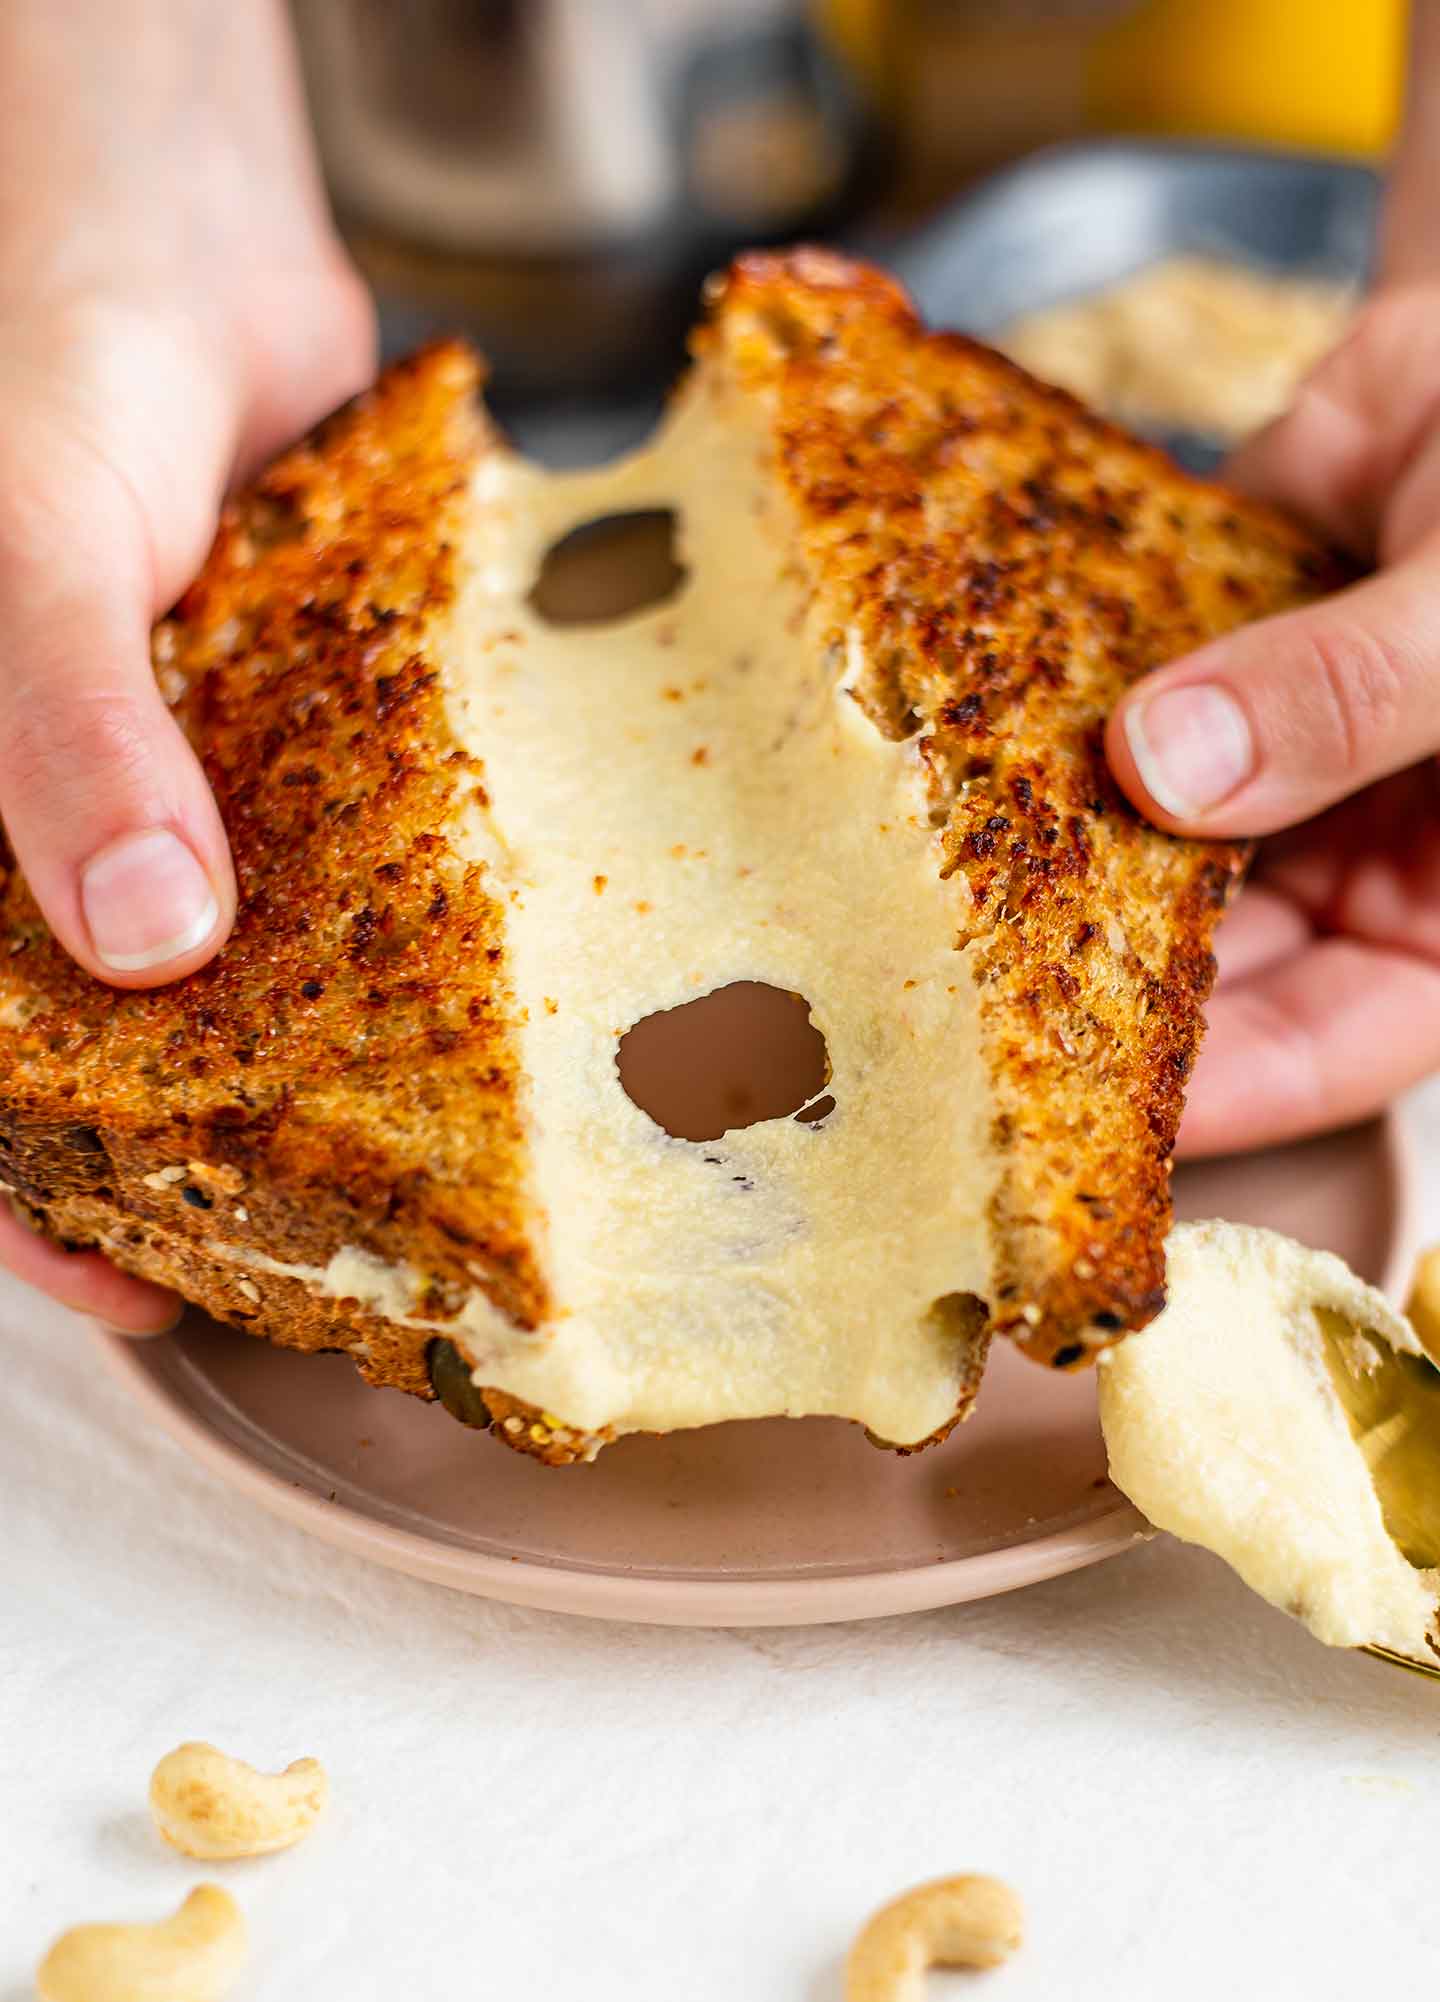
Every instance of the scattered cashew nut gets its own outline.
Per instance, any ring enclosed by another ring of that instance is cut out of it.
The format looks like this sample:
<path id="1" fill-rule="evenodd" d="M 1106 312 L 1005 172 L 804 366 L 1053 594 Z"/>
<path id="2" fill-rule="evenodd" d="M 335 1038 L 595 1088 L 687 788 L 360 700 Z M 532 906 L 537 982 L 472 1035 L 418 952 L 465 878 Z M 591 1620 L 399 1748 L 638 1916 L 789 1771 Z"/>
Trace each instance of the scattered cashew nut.
<path id="1" fill-rule="evenodd" d="M 267 1854 L 296 1844 L 313 1828 L 325 1805 L 329 1786 L 323 1767 L 313 1758 L 298 1759 L 278 1774 L 265 1774 L 203 1742 L 187 1742 L 166 1755 L 153 1771 L 149 1795 L 152 1814 L 162 1837 L 185 1854 L 202 1859 L 229 1859 Z"/>
<path id="2" fill-rule="evenodd" d="M 923 2002 L 927 1970 L 933 1966 L 994 1967 L 1009 1957 L 1022 1942 L 1024 1911 L 1016 1894 L 1002 1882 L 983 1875 L 962 1875 L 927 1883 L 901 1895 L 874 1915 L 855 1940 L 847 1960 L 845 2002 Z"/>
<path id="3" fill-rule="evenodd" d="M 42 2002 L 220 2002 L 241 1971 L 248 1946 L 242 1913 L 226 1891 L 205 1884 L 192 1891 L 174 1915 L 157 1924 L 85 1924 L 69 1930 L 54 1943 L 37 1972 L 37 1992 Z"/>

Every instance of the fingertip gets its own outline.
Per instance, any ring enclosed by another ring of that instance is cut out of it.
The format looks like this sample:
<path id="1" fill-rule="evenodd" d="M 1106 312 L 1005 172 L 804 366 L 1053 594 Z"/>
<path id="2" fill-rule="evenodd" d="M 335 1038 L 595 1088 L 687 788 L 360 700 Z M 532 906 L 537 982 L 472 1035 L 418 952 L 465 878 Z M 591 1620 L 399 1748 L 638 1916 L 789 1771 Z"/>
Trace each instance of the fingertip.
<path id="1" fill-rule="evenodd" d="M 1129 713 L 1137 698 L 1137 691 L 1131 688 L 1121 699 L 1107 719 L 1104 736 L 1104 751 L 1112 774 L 1131 803 L 1148 816 L 1157 804 L 1149 798 L 1141 781 L 1131 747 Z"/>
<path id="2" fill-rule="evenodd" d="M 207 962 L 232 925 L 237 893 L 227 837 L 203 769 L 154 684 L 129 689 L 122 668 L 68 656 L 66 669 L 39 685 L 32 676 L 0 681 L 0 801 L 18 864 L 56 939 L 88 972 L 114 986 L 143 987 L 170 981 Z"/>
<path id="3" fill-rule="evenodd" d="M 111 985 L 146 988 L 172 981 L 205 964 L 221 946 L 234 920 L 234 886 L 227 856 L 223 873 L 203 862 L 194 845 L 170 827 L 158 826 L 125 834 L 104 845 L 81 867 L 79 901 L 85 933 L 85 964 Z"/>
<path id="4" fill-rule="evenodd" d="M 1182 680 L 1156 675 L 1130 689 L 1108 721 L 1105 744 L 1112 771 L 1125 794 L 1145 817 L 1166 832 L 1201 835 L 1214 831 L 1204 823 L 1246 785 L 1255 767 L 1255 749 L 1248 717 L 1228 689 L 1218 682 Z"/>
<path id="5" fill-rule="evenodd" d="M 133 1340 L 151 1340 L 174 1332 L 185 1316 L 187 1304 L 181 1297 L 147 1286 L 145 1282 L 133 1281 L 133 1286 L 142 1289 L 147 1298 L 136 1299 L 131 1307 L 120 1305 L 107 1314 L 94 1315 L 108 1332 Z M 148 1297 L 153 1293 L 159 1296 L 152 1302 Z"/>
<path id="6" fill-rule="evenodd" d="M 1178 824 L 1163 802 L 1157 799 L 1146 783 L 1140 760 L 1146 755 L 1141 691 L 1132 688 L 1122 699 L 1108 719 L 1105 735 L 1105 751 L 1113 775 L 1130 802 L 1144 817 L 1168 831 L 1177 831 Z"/>
<path id="7" fill-rule="evenodd" d="M 171 1331 L 184 1313 L 184 1302 L 168 1290 L 121 1272 L 97 1251 L 68 1249 L 40 1235 L 8 1199 L 0 1208 L 0 1267 L 68 1308 L 130 1337 L 145 1338 Z"/>

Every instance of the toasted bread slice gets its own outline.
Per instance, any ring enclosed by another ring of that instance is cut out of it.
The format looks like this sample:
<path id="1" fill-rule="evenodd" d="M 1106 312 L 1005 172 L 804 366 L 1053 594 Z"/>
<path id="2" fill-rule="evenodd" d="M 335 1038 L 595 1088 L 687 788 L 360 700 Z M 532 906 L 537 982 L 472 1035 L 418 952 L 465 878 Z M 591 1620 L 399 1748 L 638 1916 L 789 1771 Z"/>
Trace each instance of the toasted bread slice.
<path id="1" fill-rule="evenodd" d="M 1169 1159 L 1212 971 L 1210 933 L 1243 867 L 1240 847 L 1175 841 L 1139 822 L 1107 774 L 1103 720 L 1128 682 L 1203 638 L 1333 586 L 1334 563 L 1280 516 L 1202 483 L 973 342 L 927 332 L 885 276 L 825 252 L 745 257 L 714 286 L 692 369 L 654 443 L 615 468 L 547 475 L 515 458 L 478 410 L 474 359 L 450 345 L 403 363 L 229 507 L 202 576 L 155 634 L 156 672 L 214 785 L 235 853 L 242 898 L 235 934 L 215 964 L 168 990 L 115 993 L 81 974 L 55 946 L 11 867 L 0 906 L 0 1173 L 41 1227 L 174 1287 L 221 1318 L 300 1349 L 348 1348 L 370 1381 L 446 1398 L 548 1460 L 579 1458 L 616 1433 L 769 1413 L 834 1412 L 908 1447 L 942 1431 L 974 1393 L 991 1324 L 1053 1366 L 1078 1364 L 1162 1306 Z M 616 1056 L 635 1023 L 737 982 L 803 995 L 827 1049 L 830 1109 L 677 1139 L 626 1094 Z M 684 581 L 663 603 L 595 623 L 570 624 L 535 590 L 549 551 L 587 520 L 671 509 Z"/>

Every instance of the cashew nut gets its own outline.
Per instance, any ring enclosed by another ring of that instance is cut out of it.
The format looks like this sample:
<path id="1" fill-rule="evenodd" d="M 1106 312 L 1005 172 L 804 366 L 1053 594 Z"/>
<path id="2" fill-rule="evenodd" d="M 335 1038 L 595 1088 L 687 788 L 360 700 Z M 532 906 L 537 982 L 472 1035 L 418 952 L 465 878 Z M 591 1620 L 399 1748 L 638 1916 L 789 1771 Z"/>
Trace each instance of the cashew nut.
<path id="1" fill-rule="evenodd" d="M 1001 1881 L 983 1875 L 961 1875 L 924 1884 L 898 1897 L 875 1914 L 854 1941 L 846 1966 L 846 2002 L 922 2002 L 927 1970 L 933 1966 L 994 1967 L 1009 1957 L 1022 1942 L 1023 1910 L 1017 1895 Z"/>
<path id="2" fill-rule="evenodd" d="M 246 1959 L 246 1926 L 238 1907 L 226 1892 L 208 1884 L 194 1889 L 174 1915 L 157 1924 L 87 1924 L 73 1928 L 56 1940 L 37 1972 L 37 1991 L 42 2002 L 218 2002 L 231 1988 Z"/>
<path id="3" fill-rule="evenodd" d="M 265 1774 L 203 1742 L 187 1742 L 165 1756 L 155 1768 L 150 1785 L 150 1809 L 161 1835 L 184 1854 L 207 1860 L 255 1856 L 283 1849 L 301 1840 L 315 1825 L 326 1803 L 328 1784 L 323 1767 L 313 1757 L 296 1760 L 279 1774 Z"/>

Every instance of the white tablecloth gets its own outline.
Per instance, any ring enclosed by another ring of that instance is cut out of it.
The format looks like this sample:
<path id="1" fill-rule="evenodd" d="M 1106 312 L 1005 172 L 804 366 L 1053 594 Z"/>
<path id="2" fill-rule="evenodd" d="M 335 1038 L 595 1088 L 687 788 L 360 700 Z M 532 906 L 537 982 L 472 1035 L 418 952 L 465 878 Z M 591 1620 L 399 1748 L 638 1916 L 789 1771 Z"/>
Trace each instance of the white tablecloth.
<path id="1" fill-rule="evenodd" d="M 10 1287 L 0 1308 L 0 2002 L 23 2002 L 37 1957 L 57 1929 L 83 1918 L 160 1915 L 208 1871 L 164 1849 L 149 1826 L 144 1795 L 153 1760 L 181 1738 L 206 1737 L 265 1766 L 318 1754 L 332 1773 L 334 1813 L 308 1845 L 266 1861 L 208 1867 L 244 1904 L 255 1950 L 236 2002 L 569 2002 L 840 2002 L 840 1958 L 870 1908 L 917 1878 L 971 1867 L 1000 1874 L 1024 1894 L 1029 1943 L 999 1974 L 933 1988 L 1012 2002 L 1151 2002 L 1155 1997 L 1285 2002 L 1392 1995 L 1422 1992 L 1440 1966 L 1440 1687 L 1319 1646 L 1250 1596 L 1214 1559 L 1161 1540 L 1118 1561 L 992 1602 L 899 1620 L 806 1631 L 690 1632 L 607 1626 L 489 1605 L 399 1578 L 329 1550 L 232 1495 L 150 1427 L 93 1361 L 82 1325 Z M 1426 1214 L 1440 1234 L 1440 1083 L 1408 1107 L 1423 1148 Z"/>

